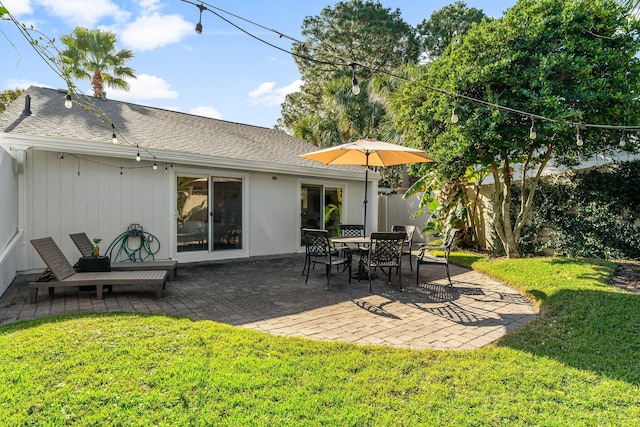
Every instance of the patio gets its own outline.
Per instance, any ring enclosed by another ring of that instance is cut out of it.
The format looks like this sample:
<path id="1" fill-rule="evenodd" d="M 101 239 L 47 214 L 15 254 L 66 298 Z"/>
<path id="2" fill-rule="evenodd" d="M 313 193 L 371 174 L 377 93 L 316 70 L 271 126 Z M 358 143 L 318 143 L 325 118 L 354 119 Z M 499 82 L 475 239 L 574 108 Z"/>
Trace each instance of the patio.
<path id="1" fill-rule="evenodd" d="M 403 267 L 404 293 L 397 290 L 395 276 L 390 287 L 381 279 L 374 280 L 372 294 L 368 290 L 368 281 L 347 283 L 347 273 L 332 275 L 332 288 L 327 292 L 323 268 L 312 270 L 307 286 L 301 273 L 305 255 L 296 254 L 286 256 L 253 258 L 230 261 L 180 265 L 177 279 L 168 283 L 163 298 L 157 300 L 146 287 L 116 287 L 101 300 L 95 299 L 95 292 L 79 291 L 74 288 L 57 289 L 53 299 L 44 291 L 35 305 L 30 303 L 27 283 L 35 276 L 19 275 L 0 299 L 0 325 L 65 313 L 122 311 L 183 316 L 196 320 L 210 320 L 280 335 L 418 349 L 474 349 L 490 343 L 532 319 L 537 312 L 528 300 L 514 290 L 476 272 L 454 266 L 450 269 L 455 287 L 447 288 L 443 266 L 424 266 L 421 271 L 422 284 L 415 286 L 415 272 L 410 272 L 408 264 Z"/>

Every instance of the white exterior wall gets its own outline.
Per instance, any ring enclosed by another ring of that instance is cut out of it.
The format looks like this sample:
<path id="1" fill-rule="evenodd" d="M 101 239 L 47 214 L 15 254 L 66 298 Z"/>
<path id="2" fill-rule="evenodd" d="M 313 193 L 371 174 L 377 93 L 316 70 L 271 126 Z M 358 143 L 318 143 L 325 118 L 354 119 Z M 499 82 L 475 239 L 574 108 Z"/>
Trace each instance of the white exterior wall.
<path id="1" fill-rule="evenodd" d="M 66 153 L 62 160 L 59 153 L 28 150 L 25 168 L 26 193 L 26 226 L 24 243 L 28 246 L 25 270 L 41 268 L 45 265 L 29 243 L 30 239 L 50 236 L 55 240 L 70 261 L 77 260 L 81 255 L 69 237 L 70 233 L 85 232 L 91 238 L 101 238 L 100 249 L 104 253 L 110 243 L 133 223 L 141 224 L 146 232 L 150 232 L 160 240 L 161 244 L 157 259 L 171 258 L 169 232 L 170 175 L 159 169 L 154 171 L 148 163 L 92 156 L 75 157 Z M 120 166 L 124 167 L 120 176 Z"/>
<path id="2" fill-rule="evenodd" d="M 4 149 L 0 147 L 0 200 L 3 200 L 0 204 L 0 296 L 7 289 L 15 277 L 19 261 L 19 244 L 20 235 L 18 217 L 18 185 L 17 162 Z"/>
<path id="3" fill-rule="evenodd" d="M 164 164 L 154 171 L 149 162 L 93 156 L 65 154 L 62 160 L 60 153 L 28 150 L 25 169 L 26 219 L 25 235 L 21 242 L 26 247 L 22 270 L 33 271 L 44 268 L 44 263 L 29 243 L 30 239 L 51 236 L 73 264 L 81 255 L 69 237 L 71 233 L 86 232 L 90 239 L 97 237 L 104 239 L 100 242 L 101 253 L 105 252 L 109 244 L 135 222 L 160 240 L 161 248 L 155 259 L 174 259 L 180 262 L 193 262 L 290 253 L 303 251 L 300 242 L 300 189 L 302 183 L 316 183 L 332 186 L 343 186 L 343 214 L 346 222 L 362 223 L 364 182 L 313 178 L 282 174 L 218 169 L 177 165 L 164 172 Z M 176 175 L 229 176 L 243 178 L 243 249 L 211 252 L 203 251 L 176 253 Z M 369 183 L 368 224 L 377 224 L 377 200 L 370 195 L 377 193 L 377 185 Z"/>

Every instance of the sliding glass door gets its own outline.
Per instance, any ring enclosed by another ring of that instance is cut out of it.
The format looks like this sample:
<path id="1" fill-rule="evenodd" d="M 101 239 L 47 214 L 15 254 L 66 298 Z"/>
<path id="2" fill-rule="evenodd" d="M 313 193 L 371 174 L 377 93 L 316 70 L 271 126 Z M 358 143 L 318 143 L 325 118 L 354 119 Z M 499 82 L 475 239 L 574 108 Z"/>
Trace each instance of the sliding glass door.
<path id="1" fill-rule="evenodd" d="M 300 223 L 302 228 L 323 229 L 328 230 L 331 236 L 338 236 L 340 233 L 340 226 L 342 222 L 342 188 L 308 184 L 301 184 L 301 209 L 300 213 L 301 217 Z"/>
<path id="2" fill-rule="evenodd" d="M 178 175 L 177 180 L 177 188 L 176 203 L 178 215 L 177 220 L 177 252 L 237 250 L 243 248 L 243 207 L 242 203 L 243 191 L 243 182 L 242 178 L 215 176 L 196 176 Z"/>

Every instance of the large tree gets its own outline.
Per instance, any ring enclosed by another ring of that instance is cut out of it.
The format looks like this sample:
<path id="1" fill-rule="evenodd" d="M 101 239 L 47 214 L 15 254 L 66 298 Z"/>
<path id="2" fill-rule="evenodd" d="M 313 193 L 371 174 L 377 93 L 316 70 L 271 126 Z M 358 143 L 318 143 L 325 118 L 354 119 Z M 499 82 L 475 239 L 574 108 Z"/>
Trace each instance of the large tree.
<path id="1" fill-rule="evenodd" d="M 301 91 L 288 96 L 283 105 L 280 126 L 297 136 L 319 145 L 334 145 L 363 136 L 377 137 L 377 127 L 385 113 L 382 104 L 372 96 L 368 83 L 378 69 L 391 70 L 403 64 L 416 62 L 419 54 L 419 44 L 413 28 L 402 20 L 399 10 L 392 11 L 376 1 L 351 0 L 347 2 L 339 2 L 332 8 L 327 6 L 319 15 L 305 18 L 302 31 L 306 39 L 302 42 L 294 44 L 294 57 L 304 81 Z M 351 89 L 354 75 L 361 91 L 358 95 L 352 94 Z"/>
<path id="2" fill-rule="evenodd" d="M 132 51 L 125 49 L 116 51 L 116 37 L 114 33 L 97 29 L 88 29 L 76 26 L 72 34 L 60 37 L 66 48 L 59 53 L 63 68 L 70 79 L 91 80 L 94 96 L 101 97 L 105 86 L 127 91 L 129 87 L 125 77 L 136 78 L 133 69 L 124 64 L 133 57 Z"/>
<path id="3" fill-rule="evenodd" d="M 637 99 L 640 82 L 640 64 L 636 54 L 640 49 L 638 20 L 633 19 L 613 0 L 582 1 L 578 0 L 521 0 L 500 19 L 475 26 L 438 60 L 421 70 L 413 83 L 405 85 L 395 103 L 399 120 L 407 138 L 424 146 L 437 162 L 433 165 L 443 177 L 460 180 L 470 167 L 488 168 L 493 176 L 494 192 L 492 207 L 494 227 L 509 257 L 520 257 L 518 246 L 523 228 L 530 218 L 534 194 L 544 168 L 551 163 L 571 165 L 589 157 L 618 147 L 621 130 L 610 126 L 635 126 L 640 120 L 640 107 Z M 521 189 L 515 213 L 510 212 L 514 185 Z M 456 125 L 450 123 L 453 107 L 458 109 L 460 120 Z M 533 127 L 537 138 L 531 139 L 529 130 Z"/>
<path id="4" fill-rule="evenodd" d="M 487 18 L 483 11 L 475 8 L 468 8 L 465 2 L 458 1 L 454 3 L 434 12 L 429 18 L 421 22 L 416 29 L 420 37 L 423 53 L 424 60 L 431 61 L 436 59 L 442 55 L 451 42 L 458 37 L 466 34 L 471 27 L 473 23 L 478 23 Z"/>

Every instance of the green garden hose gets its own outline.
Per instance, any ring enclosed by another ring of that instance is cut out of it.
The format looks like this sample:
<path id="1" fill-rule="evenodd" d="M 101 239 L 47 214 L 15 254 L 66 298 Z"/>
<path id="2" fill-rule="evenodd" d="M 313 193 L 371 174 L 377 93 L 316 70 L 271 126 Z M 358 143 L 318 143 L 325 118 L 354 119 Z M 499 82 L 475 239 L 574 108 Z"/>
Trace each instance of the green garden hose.
<path id="1" fill-rule="evenodd" d="M 131 224 L 127 230 L 113 240 L 107 249 L 105 255 L 109 257 L 111 262 L 126 261 L 147 261 L 154 260 L 154 255 L 160 251 L 160 241 L 152 234 L 144 231 L 141 225 L 137 224 Z"/>

